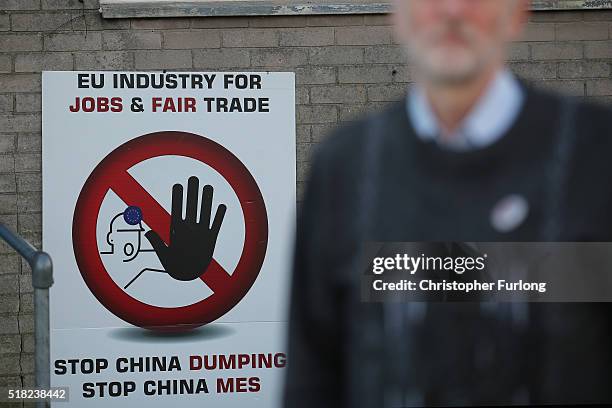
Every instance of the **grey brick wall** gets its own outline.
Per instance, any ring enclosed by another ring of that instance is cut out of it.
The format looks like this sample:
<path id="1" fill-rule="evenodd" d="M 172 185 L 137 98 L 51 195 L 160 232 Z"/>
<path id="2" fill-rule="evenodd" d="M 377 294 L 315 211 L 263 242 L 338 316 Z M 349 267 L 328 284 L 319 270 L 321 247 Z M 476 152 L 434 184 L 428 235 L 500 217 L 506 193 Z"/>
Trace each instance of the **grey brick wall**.
<path id="1" fill-rule="evenodd" d="M 158 69 L 183 70 L 274 70 L 297 72 L 297 131 L 298 189 L 300 196 L 308 169 L 310 151 L 336 124 L 369 109 L 376 109 L 398 97 L 411 79 L 410 68 L 393 38 L 387 17 L 381 15 L 261 17 L 107 20 L 100 19 L 96 0 L 34 0 L 0 0 L 0 220 L 37 245 L 41 245 L 41 70 L 143 70 Z M 557 11 L 533 13 L 524 41 L 511 46 L 511 67 L 520 75 L 543 85 L 585 98 L 612 101 L 612 11 Z M 32 293 L 29 270 L 7 246 L 0 242 L 0 387 L 33 385 Z"/>

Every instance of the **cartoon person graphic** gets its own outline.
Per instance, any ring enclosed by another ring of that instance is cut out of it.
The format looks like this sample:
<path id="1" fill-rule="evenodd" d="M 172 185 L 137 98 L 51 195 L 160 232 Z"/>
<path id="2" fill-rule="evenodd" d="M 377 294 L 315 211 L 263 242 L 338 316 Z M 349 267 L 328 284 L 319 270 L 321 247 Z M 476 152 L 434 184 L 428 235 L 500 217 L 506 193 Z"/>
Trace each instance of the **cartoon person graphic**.
<path id="1" fill-rule="evenodd" d="M 124 257 L 123 262 L 129 262 L 135 259 L 140 252 L 152 250 L 143 250 L 141 246 L 142 238 L 142 234 L 145 230 L 142 226 L 142 212 L 140 208 L 135 206 L 128 206 L 125 211 L 114 216 L 111 221 L 109 226 L 109 230 L 106 236 L 106 242 L 110 247 L 110 251 L 99 252 L 106 255 L 115 254 L 115 248 L 118 247 L 122 249 L 122 254 Z"/>
<path id="2" fill-rule="evenodd" d="M 122 257 L 122 262 L 132 262 L 141 252 L 152 252 L 155 250 L 142 247 L 142 235 L 145 230 L 142 225 L 142 210 L 136 206 L 128 206 L 124 211 L 116 215 L 111 219 L 108 232 L 106 236 L 106 243 L 110 246 L 110 250 L 100 252 L 101 255 L 112 255 L 116 254 Z M 145 271 L 165 272 L 164 270 L 149 268 L 145 268 L 138 273 L 135 277 L 123 287 L 126 289 Z"/>
<path id="3" fill-rule="evenodd" d="M 174 185 L 172 191 L 172 206 L 170 236 L 170 242 L 167 246 L 155 231 L 151 230 L 145 233 L 145 237 L 153 247 L 149 249 L 142 247 L 142 235 L 145 230 L 142 225 L 142 210 L 136 206 L 128 206 L 123 212 L 116 215 L 112 218 L 106 238 L 111 250 L 99 253 L 103 255 L 113 255 L 116 247 L 122 249 L 123 262 L 132 262 L 141 252 L 155 252 L 165 269 L 144 268 L 125 285 L 125 290 L 146 271 L 166 273 L 174 279 L 182 281 L 194 280 L 202 275 L 211 262 L 216 242 L 227 207 L 223 204 L 219 205 L 211 224 L 213 189 L 209 184 L 202 189 L 202 197 L 200 205 L 200 219 L 197 219 L 199 184 L 197 177 L 193 176 L 188 179 L 188 186 L 185 218 L 182 217 L 183 197 L 183 186 L 179 184 Z"/>

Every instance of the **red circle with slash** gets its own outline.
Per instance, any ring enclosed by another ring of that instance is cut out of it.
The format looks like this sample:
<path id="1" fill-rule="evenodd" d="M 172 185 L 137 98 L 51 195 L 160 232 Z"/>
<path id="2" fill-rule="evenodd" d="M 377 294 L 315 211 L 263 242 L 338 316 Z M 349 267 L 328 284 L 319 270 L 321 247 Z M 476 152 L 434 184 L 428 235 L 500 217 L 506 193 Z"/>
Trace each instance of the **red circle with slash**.
<path id="1" fill-rule="evenodd" d="M 93 171 L 84 184 L 76 204 L 72 227 L 73 247 L 76 260 L 82 276 L 91 291 L 101 304 L 118 317 L 134 325 L 155 330 L 186 330 L 212 322 L 231 310 L 246 294 L 256 280 L 265 258 L 268 236 L 268 222 L 264 200 L 255 180 L 243 163 L 223 146 L 205 137 L 191 133 L 175 131 L 165 131 L 144 135 L 124 143 L 104 158 Z M 128 206 L 135 205 L 142 209 L 143 221 L 167 243 L 169 242 L 170 216 L 159 204 L 128 172 L 131 167 L 145 160 L 168 155 L 188 157 L 207 164 L 224 177 L 238 197 L 244 217 L 245 227 L 245 238 L 241 255 L 237 265 L 231 274 L 225 271 L 214 259 L 200 277 L 212 290 L 213 294 L 191 305 L 170 308 L 150 305 L 133 298 L 117 285 L 106 270 L 98 251 L 97 238 L 97 218 L 104 198 L 109 190 L 113 190 Z"/>

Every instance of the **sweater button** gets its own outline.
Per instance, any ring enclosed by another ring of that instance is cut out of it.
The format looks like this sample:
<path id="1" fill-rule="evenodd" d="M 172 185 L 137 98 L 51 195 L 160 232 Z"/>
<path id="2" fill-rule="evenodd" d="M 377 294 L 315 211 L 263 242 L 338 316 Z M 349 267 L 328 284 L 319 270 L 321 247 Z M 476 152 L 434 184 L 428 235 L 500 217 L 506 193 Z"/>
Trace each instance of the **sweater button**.
<path id="1" fill-rule="evenodd" d="M 529 212 L 529 205 L 527 201 L 523 196 L 516 194 L 512 194 L 501 199 L 493 208 L 490 215 L 490 220 L 491 224 L 496 231 L 502 233 L 508 233 L 519 227 L 526 219 Z"/>

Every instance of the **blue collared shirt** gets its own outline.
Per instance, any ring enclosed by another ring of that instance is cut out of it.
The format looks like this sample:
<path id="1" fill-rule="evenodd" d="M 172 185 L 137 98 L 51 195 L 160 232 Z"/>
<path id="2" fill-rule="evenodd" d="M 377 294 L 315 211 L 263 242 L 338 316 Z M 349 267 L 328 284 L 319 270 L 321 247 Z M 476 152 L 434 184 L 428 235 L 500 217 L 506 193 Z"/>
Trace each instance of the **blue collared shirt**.
<path id="1" fill-rule="evenodd" d="M 455 132 L 445 139 L 439 138 L 442 132 L 440 124 L 421 86 L 413 85 L 408 93 L 407 100 L 407 109 L 409 118 L 418 136 L 424 140 L 435 140 L 445 147 L 457 150 L 468 150 L 486 147 L 501 138 L 510 128 L 517 118 L 523 105 L 525 97 L 524 92 L 518 81 L 509 69 L 505 68 L 497 73 L 481 97 L 469 112 Z"/>

